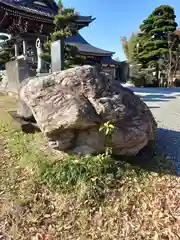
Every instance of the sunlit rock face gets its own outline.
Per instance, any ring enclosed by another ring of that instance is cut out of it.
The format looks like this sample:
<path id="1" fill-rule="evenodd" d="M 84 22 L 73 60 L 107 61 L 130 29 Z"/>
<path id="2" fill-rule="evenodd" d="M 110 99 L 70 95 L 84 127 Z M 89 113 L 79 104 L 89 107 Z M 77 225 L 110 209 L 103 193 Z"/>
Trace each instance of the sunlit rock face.
<path id="1" fill-rule="evenodd" d="M 114 126 L 111 139 L 108 144 L 112 149 L 114 154 L 136 155 L 143 147 L 147 145 L 148 141 L 154 139 L 156 127 L 156 123 L 151 113 L 146 104 L 141 101 L 139 97 L 134 95 L 132 91 L 126 88 L 122 87 L 118 81 L 114 80 L 104 73 L 99 71 L 92 66 L 87 65 L 78 67 L 40 77 L 33 78 L 26 81 L 21 88 L 19 94 L 20 98 L 24 101 L 31 110 L 36 120 L 38 125 L 44 134 L 48 139 L 50 144 L 53 148 L 78 154 L 99 153 L 103 152 L 107 144 L 103 133 L 99 131 L 100 126 L 109 120 Z"/>

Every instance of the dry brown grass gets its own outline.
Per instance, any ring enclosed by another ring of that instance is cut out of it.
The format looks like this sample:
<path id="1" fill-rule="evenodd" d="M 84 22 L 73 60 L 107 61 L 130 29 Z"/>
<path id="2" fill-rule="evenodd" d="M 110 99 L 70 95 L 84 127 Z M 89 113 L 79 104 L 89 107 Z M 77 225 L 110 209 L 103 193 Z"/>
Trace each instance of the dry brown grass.
<path id="1" fill-rule="evenodd" d="M 96 188 L 92 196 L 89 192 L 88 186 L 85 182 L 81 181 L 76 189 L 70 191 L 67 186 L 67 191 L 53 190 L 41 182 L 37 174 L 36 158 L 39 157 L 51 161 L 55 158 L 51 152 L 44 152 L 42 145 L 44 141 L 41 134 L 23 134 L 20 130 L 19 125 L 12 121 L 6 110 L 13 109 L 16 107 L 12 98 L 0 96 L 0 157 L 1 161 L 0 176 L 0 239 L 26 240 L 30 239 L 49 240 L 59 239 L 66 240 L 70 239 L 77 240 L 96 239 L 101 240 L 139 240 L 143 239 L 162 240 L 180 240 L 180 179 L 172 174 L 166 174 L 165 167 L 162 168 L 162 158 L 161 161 L 161 167 L 156 169 L 163 170 L 158 172 L 149 172 L 124 163 L 123 177 L 114 179 L 110 175 L 110 180 L 105 182 L 107 186 L 100 190 Z"/>

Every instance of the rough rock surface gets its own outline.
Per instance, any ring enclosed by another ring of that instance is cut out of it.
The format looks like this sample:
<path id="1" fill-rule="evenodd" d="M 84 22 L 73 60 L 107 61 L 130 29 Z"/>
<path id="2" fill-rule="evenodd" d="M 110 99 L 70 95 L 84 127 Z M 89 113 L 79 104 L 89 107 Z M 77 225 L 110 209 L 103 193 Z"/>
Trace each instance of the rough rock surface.
<path id="1" fill-rule="evenodd" d="M 0 90 L 5 92 L 8 84 L 8 80 L 6 70 L 2 71 L 1 72 L 1 79 L 0 86 Z"/>
<path id="2" fill-rule="evenodd" d="M 136 154 L 147 144 L 149 140 L 153 140 L 155 136 L 156 123 L 151 113 L 146 104 L 141 101 L 139 97 L 134 95 L 130 90 L 123 88 L 118 81 L 110 79 L 110 77 L 104 73 L 101 73 L 91 66 L 87 66 L 78 67 L 55 73 L 46 76 L 29 79 L 21 88 L 19 93 L 20 97 L 28 106 L 31 110 L 40 128 L 48 139 L 50 144 L 53 148 L 65 151 L 69 151 L 80 154 L 97 153 L 104 151 L 105 147 L 105 139 L 103 133 L 99 131 L 100 125 L 107 121 L 109 121 L 114 124 L 115 128 L 112 135 L 111 146 L 115 154 L 121 154 L 132 155 Z"/>

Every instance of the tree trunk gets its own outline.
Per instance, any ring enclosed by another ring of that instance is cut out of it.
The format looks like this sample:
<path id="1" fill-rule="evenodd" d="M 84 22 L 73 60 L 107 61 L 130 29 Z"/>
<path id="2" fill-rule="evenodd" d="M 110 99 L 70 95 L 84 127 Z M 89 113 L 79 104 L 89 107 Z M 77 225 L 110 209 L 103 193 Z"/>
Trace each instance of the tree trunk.
<path id="1" fill-rule="evenodd" d="M 169 48 L 169 63 L 168 78 L 168 87 L 172 87 L 173 80 L 172 73 L 172 50 L 173 49 Z"/>
<path id="2" fill-rule="evenodd" d="M 156 78 L 158 85 L 158 87 L 161 87 L 161 85 L 159 81 L 159 65 L 160 64 L 156 63 Z"/>
<path id="3" fill-rule="evenodd" d="M 171 74 L 172 73 L 168 73 L 168 87 L 172 87 L 173 85 L 173 78 Z"/>

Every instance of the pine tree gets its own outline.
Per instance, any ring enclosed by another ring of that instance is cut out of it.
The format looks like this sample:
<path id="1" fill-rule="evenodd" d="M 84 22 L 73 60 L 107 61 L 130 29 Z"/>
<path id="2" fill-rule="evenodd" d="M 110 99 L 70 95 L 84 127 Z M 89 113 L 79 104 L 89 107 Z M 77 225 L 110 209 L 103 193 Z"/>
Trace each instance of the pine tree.
<path id="1" fill-rule="evenodd" d="M 60 39 L 63 44 L 64 52 L 64 69 L 68 68 L 74 65 L 78 65 L 83 63 L 84 62 L 84 58 L 80 56 L 77 47 L 66 43 L 65 40 L 69 37 L 78 33 L 77 27 L 75 22 L 78 16 L 79 15 L 75 12 L 74 8 L 65 8 L 62 3 L 62 1 L 60 0 L 58 4 L 58 12 L 57 16 L 54 17 L 54 24 L 55 26 L 54 31 L 50 36 L 50 40 L 46 41 L 44 44 L 44 50 L 41 56 L 44 61 L 48 63 L 52 62 L 51 61 L 51 44 L 52 42 Z"/>
<path id="2" fill-rule="evenodd" d="M 14 55 L 14 41 L 12 39 L 8 39 L 6 36 L 2 35 L 0 37 L 1 41 L 0 46 L 0 62 L 1 68 L 3 68 L 4 70 L 6 62 L 11 61 L 9 60 L 13 59 Z"/>
<path id="3" fill-rule="evenodd" d="M 140 27 L 141 32 L 138 38 L 140 45 L 138 57 L 140 62 L 146 65 L 156 65 L 158 60 L 162 58 L 166 58 L 168 56 L 169 52 L 169 48 L 171 44 L 171 40 L 170 36 L 172 36 L 176 30 L 177 24 L 175 20 L 176 17 L 173 8 L 167 5 L 162 5 L 158 7 L 157 7 L 149 16 L 148 18 L 144 20 L 142 25 Z"/>

